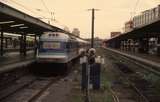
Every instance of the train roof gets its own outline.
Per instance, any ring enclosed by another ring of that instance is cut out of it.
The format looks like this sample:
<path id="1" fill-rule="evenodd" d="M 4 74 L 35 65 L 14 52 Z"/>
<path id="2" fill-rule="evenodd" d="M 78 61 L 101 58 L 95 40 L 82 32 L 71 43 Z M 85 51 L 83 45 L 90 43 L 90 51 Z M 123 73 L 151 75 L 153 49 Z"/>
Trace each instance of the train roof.
<path id="1" fill-rule="evenodd" d="M 41 34 L 40 41 L 68 41 L 77 40 L 75 38 L 71 37 L 68 35 L 64 33 L 60 32 L 45 32 L 42 36 Z"/>

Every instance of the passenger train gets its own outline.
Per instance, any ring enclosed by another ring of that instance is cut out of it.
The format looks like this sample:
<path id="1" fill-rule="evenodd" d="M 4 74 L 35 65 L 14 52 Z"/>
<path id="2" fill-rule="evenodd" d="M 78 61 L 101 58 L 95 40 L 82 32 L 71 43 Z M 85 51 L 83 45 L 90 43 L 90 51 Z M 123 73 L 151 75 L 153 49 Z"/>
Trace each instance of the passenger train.
<path id="1" fill-rule="evenodd" d="M 58 32 L 45 32 L 40 38 L 38 51 L 37 56 L 37 62 L 40 63 L 61 63 L 63 64 L 68 63 L 79 56 L 79 49 L 82 47 L 87 49 L 89 45 L 90 44 L 86 41 L 79 39 L 75 38 L 77 37 L 70 36 L 64 33 Z"/>

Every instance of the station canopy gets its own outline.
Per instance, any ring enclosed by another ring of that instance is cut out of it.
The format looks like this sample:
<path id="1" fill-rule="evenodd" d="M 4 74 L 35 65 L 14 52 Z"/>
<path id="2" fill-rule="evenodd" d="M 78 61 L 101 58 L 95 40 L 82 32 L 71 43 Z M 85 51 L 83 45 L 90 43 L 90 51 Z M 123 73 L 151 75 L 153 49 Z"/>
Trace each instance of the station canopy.
<path id="1" fill-rule="evenodd" d="M 0 2 L 0 31 L 3 32 L 19 34 L 42 34 L 43 32 L 50 31 L 63 31 L 63 30 L 59 28 L 48 24 L 42 21 L 37 18 L 31 16 L 25 13 L 20 11 L 5 4 Z"/>
<path id="2" fill-rule="evenodd" d="M 116 37 L 110 39 L 104 42 L 111 42 L 117 40 L 119 40 L 130 39 L 128 38 L 133 39 L 141 38 L 150 37 L 156 37 L 160 35 L 160 27 L 159 29 L 160 25 L 160 17 L 158 20 L 154 20 L 154 21 L 148 24 L 142 26 L 138 28 L 134 28 L 132 31 L 125 33 L 122 34 Z"/>

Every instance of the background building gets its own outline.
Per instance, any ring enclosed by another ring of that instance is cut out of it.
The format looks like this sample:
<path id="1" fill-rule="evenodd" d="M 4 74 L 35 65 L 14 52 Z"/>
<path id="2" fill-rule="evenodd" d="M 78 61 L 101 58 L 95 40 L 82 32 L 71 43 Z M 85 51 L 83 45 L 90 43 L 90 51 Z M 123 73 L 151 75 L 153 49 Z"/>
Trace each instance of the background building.
<path id="1" fill-rule="evenodd" d="M 113 38 L 122 34 L 121 32 L 111 32 L 110 35 L 111 38 Z"/>
<path id="2" fill-rule="evenodd" d="M 133 21 L 131 20 L 127 22 L 126 21 L 124 30 L 125 34 L 127 32 L 131 32 L 129 31 L 133 30 Z"/>

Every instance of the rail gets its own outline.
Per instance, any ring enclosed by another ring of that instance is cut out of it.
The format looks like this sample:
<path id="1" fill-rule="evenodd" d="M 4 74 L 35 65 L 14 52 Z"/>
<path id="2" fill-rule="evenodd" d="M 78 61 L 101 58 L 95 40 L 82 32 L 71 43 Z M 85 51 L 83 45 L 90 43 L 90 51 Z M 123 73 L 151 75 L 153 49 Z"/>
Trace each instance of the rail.
<path id="1" fill-rule="evenodd" d="M 140 66 L 142 66 L 142 68 L 143 68 L 159 76 L 160 76 L 160 63 L 154 62 L 150 60 L 145 59 L 140 57 L 127 54 L 114 49 L 108 48 L 104 48 L 103 46 L 103 48 L 116 54 L 118 54 L 124 57 L 129 59 L 134 63 Z"/>

